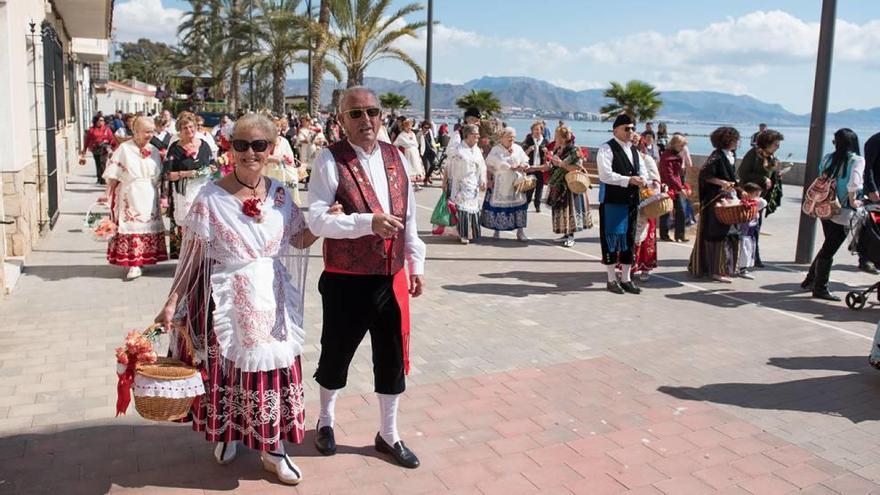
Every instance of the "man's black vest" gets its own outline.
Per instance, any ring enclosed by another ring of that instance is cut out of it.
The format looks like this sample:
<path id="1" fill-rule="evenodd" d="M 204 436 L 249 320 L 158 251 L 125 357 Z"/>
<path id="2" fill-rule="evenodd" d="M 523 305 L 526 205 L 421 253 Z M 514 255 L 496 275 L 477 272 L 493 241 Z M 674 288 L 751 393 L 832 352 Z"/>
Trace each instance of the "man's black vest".
<path id="1" fill-rule="evenodd" d="M 613 138 L 607 142 L 613 154 L 612 163 L 612 168 L 613 172 L 625 176 L 638 176 L 640 164 L 639 161 L 639 153 L 636 147 L 631 147 L 632 160 L 631 164 L 623 149 L 617 141 Z M 624 187 L 604 183 L 604 203 L 624 204 L 635 206 L 639 204 L 639 187 L 631 185 Z"/>

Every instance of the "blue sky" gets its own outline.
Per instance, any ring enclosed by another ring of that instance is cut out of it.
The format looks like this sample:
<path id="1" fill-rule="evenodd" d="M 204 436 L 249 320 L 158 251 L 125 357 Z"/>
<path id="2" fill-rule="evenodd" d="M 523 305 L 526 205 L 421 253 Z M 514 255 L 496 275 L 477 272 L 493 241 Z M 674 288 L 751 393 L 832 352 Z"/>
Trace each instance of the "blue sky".
<path id="1" fill-rule="evenodd" d="M 603 87 L 613 80 L 643 79 L 663 90 L 713 90 L 750 95 L 764 101 L 781 104 L 790 111 L 806 113 L 810 110 L 821 0 L 777 0 L 772 2 L 749 0 L 677 0 L 673 2 L 629 0 L 624 11 L 607 9 L 608 3 L 591 0 L 555 0 L 544 2 L 517 0 L 435 0 L 435 19 L 441 23 L 435 30 L 434 76 L 436 82 L 459 83 L 485 75 L 537 77 L 571 89 Z M 838 19 L 830 110 L 880 107 L 880 93 L 873 90 L 880 85 L 880 2 L 873 0 L 838 0 Z M 123 42 L 141 37 L 172 42 L 177 21 L 190 4 L 182 0 L 116 0 L 114 19 L 116 39 Z M 410 70 L 401 64 L 381 61 L 367 70 L 368 75 L 399 79 L 414 79 Z M 420 61 L 424 60 L 424 39 L 409 39 L 400 46 Z M 292 77 L 305 77 L 305 67 L 293 66 Z"/>

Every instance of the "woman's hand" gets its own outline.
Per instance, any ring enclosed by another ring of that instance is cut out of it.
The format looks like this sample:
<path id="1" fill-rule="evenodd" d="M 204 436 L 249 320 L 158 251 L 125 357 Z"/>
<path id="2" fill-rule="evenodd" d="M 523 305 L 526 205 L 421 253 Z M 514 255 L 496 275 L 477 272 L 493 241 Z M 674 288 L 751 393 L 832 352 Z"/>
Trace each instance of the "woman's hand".
<path id="1" fill-rule="evenodd" d="M 177 307 L 178 297 L 176 293 L 172 293 L 169 297 L 165 305 L 156 317 L 154 321 L 162 324 L 165 332 L 167 333 L 171 331 L 173 319 Z"/>
<path id="2" fill-rule="evenodd" d="M 722 185 L 721 186 L 724 191 L 730 191 L 734 189 L 735 183 L 730 181 L 722 181 Z"/>
<path id="3" fill-rule="evenodd" d="M 167 181 L 168 180 L 174 182 L 179 180 L 181 177 L 180 172 L 172 171 L 166 174 Z"/>

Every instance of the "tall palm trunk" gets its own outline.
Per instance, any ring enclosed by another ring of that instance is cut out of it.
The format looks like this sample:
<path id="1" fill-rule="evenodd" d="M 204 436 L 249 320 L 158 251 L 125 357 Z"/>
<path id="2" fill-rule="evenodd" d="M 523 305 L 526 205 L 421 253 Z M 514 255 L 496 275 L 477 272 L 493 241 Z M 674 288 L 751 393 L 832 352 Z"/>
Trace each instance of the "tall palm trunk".
<path id="1" fill-rule="evenodd" d="M 272 93 L 273 111 L 278 115 L 282 115 L 284 112 L 284 87 L 286 72 L 284 63 L 275 63 L 272 67 Z"/>
<path id="2" fill-rule="evenodd" d="M 350 88 L 355 86 L 359 86 L 363 85 L 363 77 L 364 73 L 363 69 L 361 65 L 353 65 L 348 68 L 347 73 L 347 87 Z"/>
<path id="3" fill-rule="evenodd" d="M 330 14 L 330 0 L 321 0 L 319 12 L 319 25 L 321 29 L 321 33 L 315 45 L 315 49 L 312 67 L 310 92 L 312 96 L 311 101 L 311 107 L 313 112 L 317 113 L 320 106 L 320 102 L 324 71 L 324 59 L 327 48 L 327 34 L 329 30 Z"/>
<path id="4" fill-rule="evenodd" d="M 241 89 L 241 83 L 240 79 L 239 66 L 238 62 L 234 62 L 231 67 L 230 82 L 230 92 L 228 100 L 228 107 L 232 113 L 237 113 L 239 106 L 239 97 Z"/>

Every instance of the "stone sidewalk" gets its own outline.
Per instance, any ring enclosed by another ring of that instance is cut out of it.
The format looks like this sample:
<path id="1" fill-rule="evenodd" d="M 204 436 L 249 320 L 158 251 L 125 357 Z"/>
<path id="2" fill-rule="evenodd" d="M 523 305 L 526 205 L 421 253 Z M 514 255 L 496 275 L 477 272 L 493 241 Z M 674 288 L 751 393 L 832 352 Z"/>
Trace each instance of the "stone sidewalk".
<path id="1" fill-rule="evenodd" d="M 859 312 L 809 299 L 797 287 L 800 267 L 791 264 L 798 206 L 792 199 L 767 221 L 761 249 L 771 265 L 753 281 L 738 279 L 731 286 L 692 280 L 684 271 L 690 246 L 660 243 L 661 266 L 637 298 L 604 292 L 604 271 L 598 263 L 597 230 L 583 232 L 572 250 L 554 244 L 547 214 L 530 214 L 529 245 L 518 244 L 509 233 L 502 240 L 461 247 L 452 237 L 429 236 L 428 218 L 438 191 L 430 189 L 418 193 L 419 223 L 429 247 L 427 294 L 414 302 L 413 369 L 400 417 L 405 440 L 425 461 L 420 470 L 404 472 L 373 456 L 370 444 L 378 414 L 372 390 L 368 341 L 358 351 L 340 412 L 340 435 L 350 452 L 331 459 L 316 458 L 309 441 L 296 449 L 308 480 L 296 490 L 305 493 L 381 493 L 531 491 L 543 493 L 746 493 L 871 493 L 880 477 L 880 373 L 868 367 L 865 358 L 878 317 L 876 304 Z M 0 451 L 0 493 L 25 491 L 58 493 L 252 491 L 292 490 L 270 482 L 250 454 L 223 469 L 212 464 L 209 445 L 183 427 L 145 423 L 132 410 L 126 418 L 112 418 L 115 386 L 113 350 L 129 329 L 145 327 L 162 305 L 174 270 L 172 262 L 147 268 L 141 280 L 122 282 L 123 268 L 106 266 L 102 245 L 81 232 L 82 215 L 100 192 L 83 176 L 71 180 L 57 227 L 32 256 L 14 294 L 0 301 Z M 303 358 L 305 375 L 310 377 L 317 359 L 321 317 L 317 290 L 306 293 L 307 346 Z M 873 278 L 852 270 L 852 256 L 840 253 L 834 273 L 834 290 L 866 286 Z M 315 383 L 308 379 L 307 425 L 314 420 Z M 316 245 L 308 277 L 312 288 L 322 267 Z M 715 452 L 706 463 L 698 460 L 709 452 Z"/>

